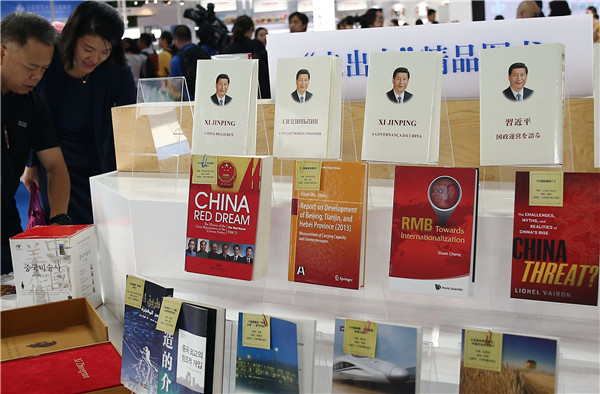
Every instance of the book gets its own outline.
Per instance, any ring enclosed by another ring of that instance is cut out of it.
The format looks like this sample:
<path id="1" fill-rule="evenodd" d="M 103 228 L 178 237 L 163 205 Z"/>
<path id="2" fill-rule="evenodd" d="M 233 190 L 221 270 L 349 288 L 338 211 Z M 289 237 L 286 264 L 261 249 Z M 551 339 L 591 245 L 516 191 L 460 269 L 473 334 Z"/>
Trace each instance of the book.
<path id="1" fill-rule="evenodd" d="M 546 172 L 516 172 L 513 242 L 512 247 L 511 298 L 515 298 L 596 306 L 598 305 L 598 276 L 600 255 L 600 173 L 567 173 L 546 171 Z"/>
<path id="2" fill-rule="evenodd" d="M 272 175 L 273 159 L 269 156 L 246 157 L 242 156 L 211 156 L 193 154 L 192 159 L 188 211 L 185 262 L 185 271 L 190 272 L 246 280 L 258 279 L 266 274 L 269 251 Z"/>
<path id="3" fill-rule="evenodd" d="M 124 390 L 120 383 L 120 376 L 121 356 L 111 341 L 89 345 L 6 361 L 0 364 L 2 369 L 0 390 L 4 393 L 54 393 L 59 394 L 91 392 L 98 390 L 108 390 L 112 388 L 116 390 Z"/>
<path id="4" fill-rule="evenodd" d="M 159 368 L 158 393 L 220 393 L 223 389 L 224 349 L 225 337 L 225 309 L 219 307 L 172 298 L 168 303 L 161 310 L 157 327 L 157 335 L 161 338 L 162 348 L 162 362 Z M 171 313 L 170 324 L 162 325 L 168 318 Z M 175 305 L 178 310 L 170 309 L 166 306 Z"/>
<path id="5" fill-rule="evenodd" d="M 302 380 L 300 375 L 301 365 L 299 361 L 300 355 L 299 345 L 300 334 L 297 324 L 293 321 L 270 316 L 239 313 L 238 336 L 237 344 L 235 392 L 240 393 L 308 393 L 312 392 L 312 381 L 310 387 L 304 387 L 300 390 Z M 303 370 L 312 379 L 312 367 L 309 371 Z M 309 380 L 305 376 L 304 385 Z M 312 334 L 314 339 L 314 320 Z M 313 357 L 308 361 L 313 362 Z"/>
<path id="6" fill-rule="evenodd" d="M 473 280 L 475 257 L 478 187 L 478 168 L 456 168 L 397 166 L 395 172 L 389 279 L 390 290 L 459 297 L 469 297 Z"/>
<path id="7" fill-rule="evenodd" d="M 462 329 L 462 333 L 459 390 L 460 394 L 491 392 L 498 391 L 518 394 L 533 393 L 557 393 L 557 374 L 558 340 L 554 338 L 549 338 L 498 332 Z"/>
<path id="8" fill-rule="evenodd" d="M 515 46 L 480 50 L 480 162 L 483 166 L 506 165 L 532 166 L 537 165 L 557 165 L 563 162 L 563 106 L 565 50 L 564 44 L 550 44 Z"/>
<path id="9" fill-rule="evenodd" d="M 156 327 L 163 298 L 173 296 L 173 290 L 147 280 L 128 274 L 125 299 L 121 375 L 121 382 L 126 388 L 139 394 L 157 392 L 158 372 L 162 357 L 162 336 L 157 334 Z"/>
<path id="10" fill-rule="evenodd" d="M 594 165 L 596 168 L 600 168 L 600 43 L 594 44 L 594 114 Z"/>
<path id="11" fill-rule="evenodd" d="M 326 162 L 296 161 L 293 182 L 288 281 L 352 289 L 358 289 L 364 286 L 364 278 L 368 164 L 361 162 Z M 307 185 L 312 185 L 307 191 Z"/>
<path id="12" fill-rule="evenodd" d="M 233 60 L 207 60 L 198 62 L 197 66 L 192 146 L 191 150 L 193 154 L 231 155 L 256 155 L 256 121 L 258 86 L 258 60 L 240 59 Z"/>
<path id="13" fill-rule="evenodd" d="M 365 392 L 374 392 L 415 393 L 419 392 L 420 373 L 420 360 L 422 336 L 420 327 L 407 326 L 337 318 L 335 322 L 332 385 L 332 393 Z"/>
<path id="14" fill-rule="evenodd" d="M 403 52 L 370 52 L 365 109 L 361 160 L 371 161 L 416 164 L 433 164 L 438 162 L 439 154 L 442 64 L 442 52 Z"/>
<path id="15" fill-rule="evenodd" d="M 341 136 L 342 72 L 342 63 L 341 58 L 333 56 L 316 56 L 297 58 L 279 58 L 277 64 L 277 86 L 275 100 L 275 111 L 273 145 L 273 156 L 285 158 L 336 159 L 341 158 Z"/>
<path id="16" fill-rule="evenodd" d="M 53 226 L 38 226 L 14 236 L 9 240 L 10 244 L 17 295 L 17 305 L 21 307 L 82 297 L 87 297 L 93 306 L 97 307 L 102 304 L 101 279 L 98 255 L 98 245 L 96 235 L 96 228 L 92 225 Z"/>

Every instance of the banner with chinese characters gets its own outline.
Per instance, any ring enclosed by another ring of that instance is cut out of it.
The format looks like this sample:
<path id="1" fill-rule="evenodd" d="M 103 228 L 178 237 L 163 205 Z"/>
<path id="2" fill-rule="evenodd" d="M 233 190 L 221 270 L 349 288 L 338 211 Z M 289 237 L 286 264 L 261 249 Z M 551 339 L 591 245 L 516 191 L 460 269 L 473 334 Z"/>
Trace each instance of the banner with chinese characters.
<path id="1" fill-rule="evenodd" d="M 391 51 L 437 51 L 443 54 L 443 77 L 442 82 L 444 98 L 479 98 L 479 51 L 483 49 L 552 43 L 564 43 L 566 50 L 566 76 L 565 83 L 566 93 L 571 96 L 588 96 L 592 94 L 592 19 L 587 15 L 576 16 L 439 24 L 432 25 L 340 30 L 324 32 L 309 32 L 301 34 L 274 34 L 269 36 L 269 66 L 272 94 L 276 91 L 277 58 L 332 55 L 342 57 L 347 89 L 346 99 L 364 101 L 369 70 L 369 53 Z"/>

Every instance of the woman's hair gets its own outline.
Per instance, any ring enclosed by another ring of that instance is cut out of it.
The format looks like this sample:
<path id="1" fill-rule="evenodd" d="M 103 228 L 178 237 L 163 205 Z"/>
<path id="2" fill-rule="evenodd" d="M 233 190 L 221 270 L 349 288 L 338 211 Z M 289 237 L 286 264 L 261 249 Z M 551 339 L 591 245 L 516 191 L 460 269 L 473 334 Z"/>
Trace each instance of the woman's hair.
<path id="1" fill-rule="evenodd" d="M 64 62 L 68 69 L 73 68 L 73 58 L 78 39 L 86 35 L 98 35 L 103 39 L 110 42 L 112 47 L 111 53 L 106 62 L 110 63 L 114 63 L 120 66 L 125 66 L 126 62 L 121 41 L 124 31 L 124 25 L 123 20 L 115 8 L 103 2 L 89 1 L 84 1 L 77 6 L 66 23 L 59 39 L 59 48 L 62 54 Z"/>
<path id="2" fill-rule="evenodd" d="M 254 24 L 252 20 L 249 16 L 245 15 L 241 15 L 236 18 L 232 31 L 233 39 L 234 42 L 243 40 L 247 32 L 254 28 Z"/>
<path id="3" fill-rule="evenodd" d="M 267 29 L 263 27 L 260 27 L 256 29 L 254 34 L 254 38 L 257 38 L 258 34 L 263 30 L 267 31 Z"/>
<path id="4" fill-rule="evenodd" d="M 363 15 L 359 17 L 359 22 L 361 26 L 361 28 L 365 28 L 372 27 L 375 23 L 377 16 L 377 12 L 382 10 L 378 8 L 371 8 Z"/>

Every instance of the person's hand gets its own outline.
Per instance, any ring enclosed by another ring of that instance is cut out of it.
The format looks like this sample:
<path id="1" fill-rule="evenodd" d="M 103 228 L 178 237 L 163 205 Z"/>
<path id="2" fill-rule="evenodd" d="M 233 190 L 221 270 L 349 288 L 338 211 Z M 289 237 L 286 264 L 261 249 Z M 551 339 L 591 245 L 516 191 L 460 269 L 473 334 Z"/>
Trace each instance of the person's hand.
<path id="1" fill-rule="evenodd" d="M 39 190 L 39 171 L 37 166 L 34 167 L 25 167 L 25 171 L 21 177 L 21 181 L 26 187 L 29 192 L 31 187 L 34 183 L 36 185 Z"/>

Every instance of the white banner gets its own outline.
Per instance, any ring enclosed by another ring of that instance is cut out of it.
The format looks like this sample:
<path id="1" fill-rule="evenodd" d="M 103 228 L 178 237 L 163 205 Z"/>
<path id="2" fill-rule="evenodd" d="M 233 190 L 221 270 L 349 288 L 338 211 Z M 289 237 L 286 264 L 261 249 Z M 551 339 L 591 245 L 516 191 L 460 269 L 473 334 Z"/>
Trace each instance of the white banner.
<path id="1" fill-rule="evenodd" d="M 506 20 L 379 28 L 339 30 L 335 31 L 268 35 L 269 68 L 272 97 L 275 91 L 278 58 L 310 56 L 334 55 L 343 58 L 347 90 L 345 99 L 364 100 L 369 66 L 369 52 L 392 51 L 438 51 L 443 53 L 443 98 L 479 98 L 479 49 L 551 43 L 564 43 L 566 50 L 566 67 L 565 92 L 571 96 L 591 96 L 593 91 L 592 74 L 593 43 L 592 38 L 592 15 Z"/>

